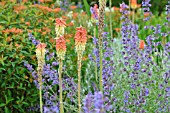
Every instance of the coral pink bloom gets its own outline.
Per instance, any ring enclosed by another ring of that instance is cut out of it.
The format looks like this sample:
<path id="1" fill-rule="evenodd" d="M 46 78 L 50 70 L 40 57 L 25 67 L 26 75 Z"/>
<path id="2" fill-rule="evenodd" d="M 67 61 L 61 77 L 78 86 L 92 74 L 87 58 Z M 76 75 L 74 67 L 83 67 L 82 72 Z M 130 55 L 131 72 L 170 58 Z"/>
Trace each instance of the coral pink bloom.
<path id="1" fill-rule="evenodd" d="M 113 7 L 113 10 L 116 11 L 120 11 L 120 8 L 118 7 Z"/>
<path id="2" fill-rule="evenodd" d="M 56 26 L 65 27 L 66 23 L 63 19 L 57 18 L 56 18 L 55 22 L 56 20 Z"/>
<path id="3" fill-rule="evenodd" d="M 77 51 L 81 51 L 81 52 L 85 50 L 85 46 L 87 41 L 87 34 L 86 29 L 82 27 L 79 27 L 75 30 L 77 30 L 74 38 L 75 40 L 76 51 L 79 52 Z"/>
<path id="4" fill-rule="evenodd" d="M 36 48 L 37 48 L 36 51 L 36 55 L 38 59 L 45 56 L 45 53 L 46 49 L 45 51 L 46 44 L 45 43 L 41 43 L 37 45 Z"/>
<path id="5" fill-rule="evenodd" d="M 56 50 L 59 51 L 66 51 L 66 42 L 63 36 L 60 36 L 62 37 L 58 37 L 60 38 L 56 40 Z"/>
<path id="6" fill-rule="evenodd" d="M 144 49 L 145 44 L 144 40 L 140 40 L 139 49 Z"/>
<path id="7" fill-rule="evenodd" d="M 63 20 L 59 18 L 56 18 L 56 25 L 55 29 L 56 33 L 56 38 L 57 40 L 60 36 L 64 35 L 64 29 L 66 26 L 66 22 Z"/>
<path id="8" fill-rule="evenodd" d="M 46 45 L 45 43 L 41 43 L 37 45 L 36 48 L 40 50 L 45 49 Z"/>
<path id="9" fill-rule="evenodd" d="M 137 2 L 137 0 L 131 0 L 131 7 L 132 9 L 136 9 L 138 5 Z"/>
<path id="10" fill-rule="evenodd" d="M 59 59 L 64 60 L 65 55 L 66 51 L 66 42 L 63 36 L 62 36 L 57 39 L 56 40 L 56 47 L 57 55 Z"/>
<path id="11" fill-rule="evenodd" d="M 76 28 L 77 31 L 75 35 L 75 42 L 78 43 L 86 43 L 87 39 L 86 35 L 87 37 L 87 34 L 86 29 L 82 27 L 77 27 L 79 28 Z"/>

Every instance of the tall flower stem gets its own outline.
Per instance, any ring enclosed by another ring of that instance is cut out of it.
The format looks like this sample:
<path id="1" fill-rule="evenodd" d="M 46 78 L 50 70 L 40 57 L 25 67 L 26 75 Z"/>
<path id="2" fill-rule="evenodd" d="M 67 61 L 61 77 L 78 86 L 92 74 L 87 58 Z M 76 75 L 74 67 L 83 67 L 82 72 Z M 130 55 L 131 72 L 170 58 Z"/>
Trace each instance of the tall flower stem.
<path id="1" fill-rule="evenodd" d="M 95 73 L 96 83 L 98 80 L 97 67 L 97 60 L 96 62 L 97 56 L 94 56 L 95 64 Z M 94 38 L 96 38 L 96 25 L 93 30 L 94 30 Z M 94 43 L 94 48 L 96 48 L 96 45 Z"/>
<path id="2" fill-rule="evenodd" d="M 60 113 L 64 113 L 63 107 L 62 94 L 62 67 L 63 63 L 61 59 L 59 61 L 59 83 L 60 97 Z"/>
<path id="3" fill-rule="evenodd" d="M 82 55 L 81 51 L 79 52 L 78 53 L 78 107 L 79 111 L 78 109 L 79 113 L 81 113 L 81 95 L 80 97 L 81 93 L 80 95 L 81 91 L 81 67 Z"/>
<path id="4" fill-rule="evenodd" d="M 113 32 L 112 27 L 112 13 L 111 8 L 112 4 L 112 0 L 109 0 L 109 4 L 110 12 L 109 18 L 110 16 L 110 28 L 111 38 L 113 38 L 113 35 L 112 30 Z"/>
<path id="5" fill-rule="evenodd" d="M 38 76 L 39 90 L 40 104 L 40 112 L 43 113 L 43 109 L 42 94 L 42 83 L 43 85 L 42 81 L 43 67 L 45 63 L 45 53 L 46 49 L 45 51 L 46 44 L 45 43 L 41 43 L 37 45 L 36 48 L 37 48 L 36 51 L 36 55 L 38 62 L 38 66 L 37 70 Z"/>
<path id="6" fill-rule="evenodd" d="M 130 10 L 131 4 L 131 0 L 129 0 L 129 20 L 131 20 Z"/>
<path id="7" fill-rule="evenodd" d="M 102 47 L 102 34 L 104 30 L 104 18 L 105 12 L 106 0 L 99 0 L 99 27 L 98 25 L 99 33 L 99 44 L 100 58 L 100 75 L 99 80 L 100 78 L 99 87 L 100 85 L 100 90 L 103 94 L 103 86 L 102 73 L 103 68 L 102 64 L 103 66 L 102 60 L 103 56 Z"/>
<path id="8" fill-rule="evenodd" d="M 133 15 L 132 20 L 133 24 L 134 24 L 135 18 L 135 9 L 133 9 L 133 13 L 132 17 Z"/>
<path id="9" fill-rule="evenodd" d="M 43 113 L 43 108 L 42 105 L 43 107 L 42 96 L 42 73 L 43 69 L 42 66 L 39 66 L 38 72 L 39 86 L 39 90 L 40 104 L 40 112 Z"/>

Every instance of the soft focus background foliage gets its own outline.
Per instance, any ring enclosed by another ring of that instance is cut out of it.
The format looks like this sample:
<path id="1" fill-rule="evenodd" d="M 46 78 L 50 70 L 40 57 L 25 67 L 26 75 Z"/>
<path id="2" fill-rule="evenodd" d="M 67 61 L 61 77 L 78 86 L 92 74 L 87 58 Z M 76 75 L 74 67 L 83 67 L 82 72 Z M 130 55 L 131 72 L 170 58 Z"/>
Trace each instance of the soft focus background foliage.
<path id="1" fill-rule="evenodd" d="M 11 0 L 7 1 L 3 0 L 0 3 L 0 113 L 12 113 L 25 112 L 29 107 L 37 105 L 39 100 L 38 95 L 38 90 L 34 84 L 34 79 L 30 70 L 36 69 L 37 64 L 37 60 L 35 54 L 35 40 L 29 39 L 29 33 L 31 33 L 38 41 L 46 43 L 48 47 L 48 55 L 54 53 L 55 53 L 55 18 L 60 18 L 61 17 L 66 20 L 67 26 L 65 31 L 66 33 L 65 35 L 67 43 L 67 48 L 66 59 L 64 63 L 65 66 L 68 66 L 65 73 L 76 80 L 74 81 L 77 82 L 77 66 L 76 68 L 77 59 L 76 54 L 74 50 L 74 42 L 73 38 L 75 33 L 75 29 L 81 25 L 87 29 L 88 33 L 88 37 L 87 48 L 83 55 L 82 70 L 82 75 L 87 75 L 94 70 L 86 70 L 91 68 L 88 65 L 90 61 L 88 56 L 93 48 L 92 42 L 93 30 L 93 26 L 89 23 L 90 18 L 87 11 L 89 7 L 94 5 L 94 3 L 98 3 L 97 0 L 87 0 L 86 6 L 84 0 L 72 0 L 68 1 L 67 5 L 63 5 L 53 1 L 41 2 L 40 3 L 36 0 L 17 0 L 19 1 Z M 165 4 L 167 4 L 167 0 L 152 0 L 151 4 L 152 4 L 151 10 L 154 14 L 151 19 L 151 21 L 146 23 L 146 25 L 150 25 L 152 23 L 153 27 L 156 23 L 163 24 L 165 20 L 165 12 Z M 141 9 L 137 9 L 135 17 L 136 23 L 139 24 L 139 39 L 145 39 L 148 34 L 152 34 L 153 31 L 141 29 L 145 26 L 142 21 L 143 15 Z M 120 38 L 120 34 L 121 20 L 120 21 L 121 13 L 115 10 L 112 14 L 113 37 Z M 82 76 L 82 83 L 84 88 L 83 92 L 85 96 L 90 89 L 87 85 L 92 84 L 87 81 L 88 76 Z M 128 4 L 128 0 L 113 0 L 112 7 L 119 7 L 119 4 L 123 1 Z M 51 59 L 46 60 L 46 62 L 51 64 L 56 61 L 55 56 Z M 162 26 L 162 32 L 167 32 L 166 26 Z M 27 69 L 24 65 L 25 62 L 29 62 L 30 65 L 27 65 Z M 109 18 L 106 18 L 107 25 L 109 25 Z M 106 12 L 106 17 L 109 16 L 110 12 Z M 142 0 L 138 0 L 138 2 L 140 5 Z M 76 5 L 78 6 L 75 8 L 70 6 Z M 108 26 L 106 31 L 110 31 Z M 95 81 L 93 76 L 93 78 L 88 78 Z M 109 6 L 109 2 L 107 2 L 107 6 Z M 162 41 L 161 37 L 158 41 Z"/>

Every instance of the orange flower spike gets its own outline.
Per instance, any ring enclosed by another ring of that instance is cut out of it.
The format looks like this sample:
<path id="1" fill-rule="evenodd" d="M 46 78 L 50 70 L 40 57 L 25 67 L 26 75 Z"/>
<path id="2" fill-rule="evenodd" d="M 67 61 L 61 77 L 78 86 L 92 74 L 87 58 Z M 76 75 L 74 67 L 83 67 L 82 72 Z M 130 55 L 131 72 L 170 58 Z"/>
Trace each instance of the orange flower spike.
<path id="1" fill-rule="evenodd" d="M 75 29 L 77 30 L 74 38 L 75 40 L 76 51 L 78 52 L 79 51 L 84 51 L 85 50 L 85 46 L 87 41 L 87 32 L 85 28 L 83 27 L 79 27 Z"/>
<path id="2" fill-rule="evenodd" d="M 144 49 L 145 44 L 144 40 L 140 40 L 139 49 Z"/>
<path id="3" fill-rule="evenodd" d="M 64 29 L 66 26 L 66 22 L 63 20 L 59 18 L 56 18 L 56 25 L 55 29 L 56 33 L 56 38 L 57 40 L 60 36 L 64 35 Z"/>
<path id="4" fill-rule="evenodd" d="M 56 40 L 56 47 L 57 55 L 59 59 L 64 60 L 66 51 L 66 42 L 63 36 L 62 36 L 57 39 Z"/>
<path id="5" fill-rule="evenodd" d="M 132 9 L 136 9 L 138 7 L 137 0 L 131 0 L 131 7 Z"/>

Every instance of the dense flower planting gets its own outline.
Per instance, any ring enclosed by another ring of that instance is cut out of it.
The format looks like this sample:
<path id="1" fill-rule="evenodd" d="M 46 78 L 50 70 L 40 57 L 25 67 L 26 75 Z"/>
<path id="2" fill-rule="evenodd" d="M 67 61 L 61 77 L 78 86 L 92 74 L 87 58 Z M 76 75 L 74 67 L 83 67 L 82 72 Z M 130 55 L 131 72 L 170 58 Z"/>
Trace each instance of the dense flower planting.
<path id="1" fill-rule="evenodd" d="M 36 112 L 45 113 L 170 113 L 170 1 L 167 0 L 165 5 L 161 14 L 153 13 L 150 9 L 154 7 L 150 0 L 141 0 L 141 2 L 134 0 L 129 0 L 124 2 L 120 2 L 116 8 L 111 1 L 101 0 L 90 4 L 85 0 L 82 2 L 72 3 L 68 0 L 65 0 L 53 2 L 52 0 L 39 0 L 33 3 L 27 0 L 21 2 L 12 0 L 10 1 L 4 1 L 0 2 L 0 36 L 1 43 L 0 58 L 0 79 L 1 77 L 0 88 L 1 92 L 0 97 L 0 113 L 21 113 L 25 112 L 32 113 Z"/>

